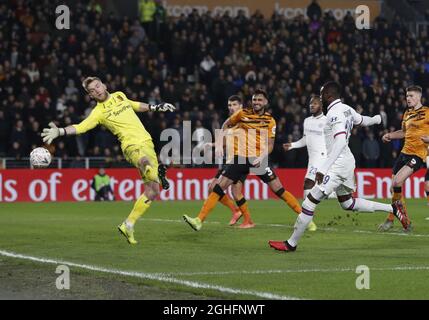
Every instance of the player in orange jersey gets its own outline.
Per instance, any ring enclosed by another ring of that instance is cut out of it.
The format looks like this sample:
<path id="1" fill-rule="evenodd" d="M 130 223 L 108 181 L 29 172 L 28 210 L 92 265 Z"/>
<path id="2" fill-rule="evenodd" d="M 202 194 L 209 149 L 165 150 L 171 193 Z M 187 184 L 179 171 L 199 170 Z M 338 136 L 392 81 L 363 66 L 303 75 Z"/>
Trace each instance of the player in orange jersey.
<path id="1" fill-rule="evenodd" d="M 279 179 L 268 163 L 268 155 L 273 151 L 276 128 L 276 124 L 274 118 L 265 110 L 268 104 L 268 97 L 265 91 L 257 89 L 252 97 L 252 107 L 240 110 L 227 119 L 223 126 L 223 130 L 228 127 L 237 126 L 235 137 L 239 139 L 238 143 L 227 143 L 227 148 L 233 146 L 233 157 L 229 162 L 222 175 L 205 202 L 198 216 L 194 219 L 184 214 L 183 218 L 194 230 L 198 231 L 202 228 L 202 223 L 216 205 L 220 198 L 224 197 L 224 191 L 232 184 L 240 179 L 243 175 L 247 176 L 251 170 L 255 172 L 263 182 L 267 183 L 271 190 L 284 201 L 298 214 L 301 212 L 301 206 L 295 197 L 284 189 Z M 223 137 L 217 141 L 216 153 L 220 156 L 223 152 Z M 229 149 L 226 154 L 230 154 Z"/>
<path id="2" fill-rule="evenodd" d="M 393 192 L 392 203 L 402 198 L 402 187 L 405 181 L 415 172 L 424 167 L 424 163 L 428 154 L 429 136 L 429 107 L 423 106 L 421 101 L 422 95 L 422 88 L 414 85 L 406 88 L 406 97 L 408 109 L 404 114 L 402 124 L 402 129 L 394 132 L 385 134 L 382 138 L 383 142 L 387 143 L 395 139 L 405 139 L 403 148 L 393 168 L 393 177 L 392 186 Z M 394 216 L 391 212 L 387 218 L 386 221 L 379 226 L 379 231 L 386 231 L 393 228 Z M 409 226 L 405 231 L 411 231 L 411 221 L 409 221 Z"/>
<path id="3" fill-rule="evenodd" d="M 239 219 L 243 216 L 245 221 L 238 228 L 251 228 L 255 226 L 251 219 L 246 200 L 242 192 L 244 182 L 246 178 L 246 175 L 242 175 L 237 182 L 233 183 L 231 187 L 231 192 L 234 199 L 236 203 L 237 207 L 234 204 L 234 203 L 227 193 L 222 197 L 219 200 L 222 204 L 228 207 L 232 212 L 232 216 L 229 225 L 235 225 Z M 237 112 L 243 108 L 243 103 L 241 97 L 234 95 L 228 98 L 228 110 L 230 116 Z M 220 177 L 224 174 L 226 165 L 223 165 L 219 170 L 208 188 L 211 193 L 218 182 Z M 232 133 L 236 127 L 232 127 L 227 129 L 227 131 Z M 211 143 L 207 145 L 214 146 L 216 145 Z"/>

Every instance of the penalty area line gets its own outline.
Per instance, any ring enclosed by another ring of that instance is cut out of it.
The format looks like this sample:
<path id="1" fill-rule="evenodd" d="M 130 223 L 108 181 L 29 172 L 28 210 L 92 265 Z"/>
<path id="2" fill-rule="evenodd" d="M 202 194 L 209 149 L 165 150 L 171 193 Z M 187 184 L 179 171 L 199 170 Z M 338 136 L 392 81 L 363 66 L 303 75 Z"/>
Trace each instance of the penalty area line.
<path id="1" fill-rule="evenodd" d="M 191 288 L 212 290 L 224 293 L 236 295 L 247 295 L 272 300 L 299 300 L 300 298 L 289 296 L 278 295 L 273 293 L 250 290 L 246 290 L 215 285 L 200 282 L 184 280 L 173 277 L 167 274 L 151 273 L 118 270 L 116 269 L 111 269 L 98 266 L 82 264 L 71 262 L 44 258 L 25 255 L 7 251 L 0 250 L 0 256 L 30 261 L 43 264 L 64 265 L 71 267 L 103 273 L 112 274 L 137 278 L 148 280 L 153 280 L 161 282 L 165 282 L 179 285 Z"/>

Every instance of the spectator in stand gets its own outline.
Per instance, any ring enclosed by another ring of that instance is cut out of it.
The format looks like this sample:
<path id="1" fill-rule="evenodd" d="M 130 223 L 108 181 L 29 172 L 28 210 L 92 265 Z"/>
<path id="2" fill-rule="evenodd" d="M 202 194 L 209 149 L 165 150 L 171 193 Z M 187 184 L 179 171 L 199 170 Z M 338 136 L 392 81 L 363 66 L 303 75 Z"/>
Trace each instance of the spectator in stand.
<path id="1" fill-rule="evenodd" d="M 113 192 L 110 185 L 110 176 L 107 175 L 104 168 L 100 168 L 97 174 L 94 176 L 93 181 L 91 186 L 95 191 L 96 192 L 95 201 L 106 201 L 115 200 L 114 197 Z"/>
<path id="2" fill-rule="evenodd" d="M 317 1 L 318 0 L 312 0 L 312 1 L 308 7 L 307 8 L 307 15 L 309 19 L 313 21 L 319 21 L 322 15 L 322 10 L 320 6 Z"/>
<path id="3" fill-rule="evenodd" d="M 380 149 L 379 142 L 375 139 L 374 134 L 371 130 L 368 134 L 367 138 L 364 140 L 363 145 L 362 153 L 365 159 L 366 167 L 369 168 L 376 168 L 378 165 L 378 160 L 380 156 Z"/>
<path id="4" fill-rule="evenodd" d="M 133 99 L 166 100 L 180 107 L 180 112 L 165 117 L 161 115 L 142 116 L 157 144 L 163 128 L 180 128 L 183 120 L 201 121 L 203 127 L 212 131 L 220 127 L 227 115 L 224 108 L 228 95 L 233 91 L 248 100 L 257 87 L 265 88 L 270 94 L 270 110 L 278 123 L 277 138 L 273 153 L 274 165 L 301 166 L 302 157 L 297 156 L 285 159 L 280 147 L 290 135 L 302 136 L 302 119 L 306 118 L 305 98 L 312 92 L 317 92 L 326 80 L 335 80 L 345 84 L 344 101 L 363 114 L 382 114 L 383 125 L 375 129 L 400 128 L 405 104 L 404 88 L 411 84 L 419 84 L 427 89 L 423 96 L 429 96 L 429 44 L 425 37 L 415 37 L 397 20 L 391 25 L 381 17 L 375 18 L 371 32 L 363 33 L 350 25 L 350 16 L 338 21 L 331 13 L 323 14 L 319 4 L 314 0 L 306 12 L 317 19 L 300 16 L 290 20 L 278 13 L 265 20 L 258 12 L 247 18 L 242 12 L 237 16 L 200 14 L 195 10 L 190 14 L 176 18 L 165 17 L 160 2 L 154 5 L 163 22 L 156 35 L 143 36 L 142 29 L 151 27 L 125 17 L 104 14 L 103 1 L 93 1 L 97 6 L 88 5 L 82 1 L 74 1 L 72 11 L 78 19 L 70 32 L 58 32 L 45 22 L 61 1 L 31 1 L 10 1 L 0 9 L 0 155 L 13 156 L 23 149 L 22 154 L 27 156 L 29 146 L 18 143 L 19 148 L 13 149 L 11 135 L 20 119 L 31 136 L 32 122 L 37 121 L 42 128 L 52 119 L 58 119 L 61 125 L 77 122 L 88 114 L 94 106 L 77 84 L 87 75 L 98 74 L 109 83 L 109 91 L 122 90 Z M 99 144 L 113 144 L 108 149 L 113 150 L 117 143 L 100 139 L 99 129 L 68 141 L 63 152 L 68 156 L 103 156 L 105 150 Z M 350 140 L 362 144 L 357 138 L 365 136 L 365 132 L 357 128 Z M 151 22 L 159 18 L 149 9 L 145 13 Z M 393 157 L 402 144 L 398 140 L 391 151 Z M 141 3 L 150 7 L 153 1 L 141 0 Z M 200 111 L 205 113 L 205 120 L 197 116 Z M 362 162 L 355 153 L 358 166 Z M 375 138 L 379 136 L 379 132 L 374 131 Z M 383 155 L 390 150 L 380 150 Z M 112 160 L 117 154 L 112 150 Z"/>

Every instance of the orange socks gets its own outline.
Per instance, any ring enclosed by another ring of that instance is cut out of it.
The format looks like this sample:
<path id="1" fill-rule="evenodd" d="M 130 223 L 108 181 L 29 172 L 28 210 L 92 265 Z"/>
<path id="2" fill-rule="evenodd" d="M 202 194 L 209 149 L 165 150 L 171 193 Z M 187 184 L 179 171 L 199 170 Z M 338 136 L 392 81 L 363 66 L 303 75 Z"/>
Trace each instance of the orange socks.
<path id="1" fill-rule="evenodd" d="M 286 202 L 288 206 L 298 214 L 300 214 L 302 209 L 301 210 L 301 206 L 298 201 L 290 192 L 284 190 L 286 189 L 282 188 L 276 192 L 277 196 L 279 197 Z"/>
<path id="2" fill-rule="evenodd" d="M 394 202 L 402 199 L 402 188 L 400 187 L 394 187 L 393 190 L 392 203 L 394 203 Z M 387 219 L 391 221 L 394 221 L 395 217 L 393 214 L 394 213 L 390 213 Z"/>
<path id="3" fill-rule="evenodd" d="M 249 210 L 248 207 L 247 200 L 246 202 L 245 198 L 244 198 L 237 202 L 237 204 L 238 206 L 243 215 L 243 223 L 247 224 L 248 223 L 252 223 Z"/>
<path id="4" fill-rule="evenodd" d="M 213 208 L 214 208 L 219 200 L 220 196 L 216 193 L 215 192 L 211 192 L 208 197 L 204 203 L 198 216 L 198 219 L 199 217 L 201 221 L 204 221 Z"/>
<path id="5" fill-rule="evenodd" d="M 228 194 L 226 194 L 218 201 L 230 209 L 233 213 L 237 211 L 238 210 L 234 204 L 233 200 L 230 198 Z"/>

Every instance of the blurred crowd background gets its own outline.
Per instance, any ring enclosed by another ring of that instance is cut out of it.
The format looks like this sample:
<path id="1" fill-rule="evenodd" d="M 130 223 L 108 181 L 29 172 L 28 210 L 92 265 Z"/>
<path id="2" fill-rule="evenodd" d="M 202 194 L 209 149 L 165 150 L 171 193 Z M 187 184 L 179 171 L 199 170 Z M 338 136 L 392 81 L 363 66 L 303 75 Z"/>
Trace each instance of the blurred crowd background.
<path id="1" fill-rule="evenodd" d="M 277 138 L 272 160 L 275 167 L 306 167 L 306 149 L 283 152 L 281 144 L 301 139 L 303 119 L 308 116 L 308 99 L 311 93 L 318 93 L 321 86 L 327 80 L 339 81 L 344 87 L 343 100 L 364 115 L 382 114 L 382 125 L 364 129 L 355 128 L 350 139 L 350 146 L 359 167 L 391 167 L 401 148 L 401 140 L 386 145 L 380 141 L 383 134 L 400 128 L 403 113 L 406 107 L 405 88 L 412 83 L 423 87 L 425 98 L 429 93 L 429 39 L 426 34 L 416 38 L 397 18 L 389 23 L 379 16 L 369 30 L 357 30 L 352 16 L 348 15 L 342 20 L 337 20 L 329 13 L 322 13 L 317 3 L 307 11 L 308 15 L 289 20 L 275 14 L 268 20 L 256 11 L 250 18 L 241 13 L 237 17 L 200 15 L 195 11 L 189 15 L 171 19 L 159 1 L 142 0 L 138 20 L 104 12 L 102 1 L 76 1 L 69 3 L 72 14 L 70 30 L 56 30 L 55 25 L 55 7 L 61 2 L 55 1 L 0 1 L 0 157 L 26 158 L 33 147 L 42 145 L 39 133 L 51 120 L 62 126 L 80 122 L 90 111 L 94 105 L 80 85 L 85 76 L 99 76 L 107 85 L 110 91 L 124 91 L 130 99 L 152 103 L 169 102 L 177 105 L 177 112 L 169 114 L 148 113 L 139 115 L 159 150 L 165 142 L 159 141 L 161 131 L 167 128 L 175 128 L 181 131 L 184 121 L 191 121 L 193 130 L 204 128 L 213 131 L 219 128 L 227 116 L 227 97 L 238 93 L 248 103 L 255 88 L 264 88 L 270 96 L 269 109 L 277 121 Z M 109 166 L 121 165 L 122 155 L 115 137 L 103 128 L 98 128 L 85 135 L 60 139 L 51 148 L 54 156 L 66 159 L 90 156 L 105 157 Z"/>

